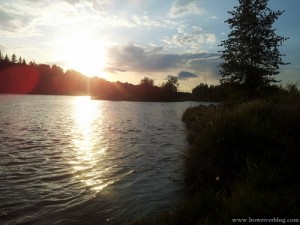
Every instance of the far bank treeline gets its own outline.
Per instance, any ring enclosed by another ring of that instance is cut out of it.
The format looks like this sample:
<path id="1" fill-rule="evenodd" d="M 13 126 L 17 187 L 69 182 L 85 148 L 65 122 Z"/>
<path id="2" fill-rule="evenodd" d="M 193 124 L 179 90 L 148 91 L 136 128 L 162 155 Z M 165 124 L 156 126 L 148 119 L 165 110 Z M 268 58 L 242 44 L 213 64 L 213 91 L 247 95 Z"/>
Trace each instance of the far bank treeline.
<path id="1" fill-rule="evenodd" d="M 222 101 L 225 97 L 223 87 L 204 84 L 200 84 L 193 89 L 192 93 L 180 92 L 178 90 L 179 84 L 177 78 L 171 77 L 160 86 L 154 85 L 154 81 L 146 77 L 142 79 L 138 85 L 134 85 L 129 83 L 115 82 L 109 82 L 104 79 L 96 77 L 90 78 L 74 70 L 69 70 L 65 71 L 60 67 L 56 65 L 41 64 L 37 64 L 33 61 L 27 63 L 25 59 L 19 58 L 14 54 L 11 57 L 5 56 L 0 52 L 0 93 L 11 94 L 30 94 L 53 95 L 91 95 L 93 99 L 114 100 L 137 101 L 182 101 L 186 100 L 209 101 Z"/>

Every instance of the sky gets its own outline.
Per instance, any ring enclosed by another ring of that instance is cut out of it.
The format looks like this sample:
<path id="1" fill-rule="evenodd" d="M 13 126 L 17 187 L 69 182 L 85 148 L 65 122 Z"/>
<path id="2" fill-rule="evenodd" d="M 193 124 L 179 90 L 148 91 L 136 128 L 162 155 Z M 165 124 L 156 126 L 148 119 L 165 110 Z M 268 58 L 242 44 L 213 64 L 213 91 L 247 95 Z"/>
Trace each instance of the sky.
<path id="1" fill-rule="evenodd" d="M 219 46 L 222 40 L 226 40 L 230 30 L 228 24 L 223 22 L 229 18 L 229 12 L 238 4 L 238 0 L 50 0 L 0 0 L 0 49 L 3 54 L 15 54 L 19 57 L 25 58 L 28 62 L 33 60 L 37 63 L 56 64 L 66 69 L 74 69 L 88 76 L 98 76 L 111 81 L 118 81 L 138 84 L 142 78 L 147 77 L 153 79 L 156 85 L 160 85 L 171 76 L 177 77 L 180 83 L 179 90 L 184 91 L 190 91 L 200 83 L 218 84 L 220 78 L 218 65 L 221 61 L 218 51 L 223 50 Z M 274 25 L 277 34 L 289 38 L 280 49 L 281 53 L 286 55 L 282 60 L 291 64 L 280 67 L 280 74 L 276 77 L 284 83 L 300 82 L 300 27 L 298 22 L 300 18 L 299 10 L 300 6 L 300 0 L 269 0 L 269 7 L 273 10 L 285 10 Z"/>

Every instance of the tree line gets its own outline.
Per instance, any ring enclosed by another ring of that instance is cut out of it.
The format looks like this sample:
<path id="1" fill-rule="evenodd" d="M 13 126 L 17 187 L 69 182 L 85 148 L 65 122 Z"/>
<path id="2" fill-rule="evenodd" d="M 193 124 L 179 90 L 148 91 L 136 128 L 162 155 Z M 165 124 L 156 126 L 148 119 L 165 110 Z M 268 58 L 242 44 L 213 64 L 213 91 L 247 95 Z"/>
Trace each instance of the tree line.
<path id="1" fill-rule="evenodd" d="M 177 91 L 179 86 L 177 78 L 173 77 L 170 78 L 160 86 L 154 85 L 154 80 L 147 77 L 143 78 L 138 85 L 134 85 L 129 83 L 115 82 L 110 82 L 104 79 L 96 77 L 92 77 L 90 83 L 90 90 L 91 96 L 95 99 L 113 100 L 136 101 L 170 101 L 187 100 L 186 96 L 189 94 Z"/>
<path id="2" fill-rule="evenodd" d="M 147 77 L 143 78 L 138 85 L 120 82 L 111 82 L 99 77 L 94 77 L 90 78 L 74 70 L 67 70 L 66 72 L 60 67 L 56 65 L 38 64 L 33 61 L 27 63 L 25 59 L 20 57 L 18 59 L 14 53 L 11 57 L 5 56 L 0 52 L 0 93 L 15 94 L 31 94 L 54 95 L 91 95 L 93 99 L 134 101 L 182 101 L 186 100 L 193 101 L 216 102 L 222 102 L 231 99 L 237 99 L 243 97 L 243 85 L 238 86 L 231 83 L 222 82 L 217 85 L 210 85 L 201 83 L 192 89 L 192 93 L 179 92 L 179 84 L 177 78 L 171 77 L 165 82 L 158 86 L 154 84 L 154 80 Z M 285 94 L 284 88 L 279 86 L 271 85 L 264 88 L 264 95 L 275 92 Z"/>
<path id="3" fill-rule="evenodd" d="M 179 84 L 177 78 L 173 77 L 170 78 L 160 86 L 154 85 L 154 80 L 147 77 L 143 78 L 137 86 L 129 83 L 115 82 L 111 82 L 98 77 L 94 77 L 90 78 L 74 70 L 68 70 L 64 72 L 63 68 L 56 65 L 40 64 L 35 63 L 35 61 L 31 61 L 27 64 L 25 59 L 20 57 L 17 61 L 17 57 L 14 53 L 9 59 L 8 55 L 3 56 L 2 52 L 0 50 L 0 93 L 13 94 L 31 94 L 54 95 L 91 95 L 94 99 L 117 100 L 140 101 L 174 101 L 188 94 L 179 92 L 178 89 Z"/>
<path id="4" fill-rule="evenodd" d="M 37 64 L 33 61 L 31 61 L 27 64 L 25 59 L 20 57 L 19 57 L 18 61 L 15 54 L 12 55 L 10 60 L 7 54 L 4 58 L 0 51 L 0 93 L 17 94 L 40 94 L 63 95 L 86 95 L 88 88 L 87 86 L 88 82 L 88 78 L 82 74 L 74 70 L 67 70 L 66 72 L 60 67 L 56 65 L 51 66 L 47 64 Z"/>

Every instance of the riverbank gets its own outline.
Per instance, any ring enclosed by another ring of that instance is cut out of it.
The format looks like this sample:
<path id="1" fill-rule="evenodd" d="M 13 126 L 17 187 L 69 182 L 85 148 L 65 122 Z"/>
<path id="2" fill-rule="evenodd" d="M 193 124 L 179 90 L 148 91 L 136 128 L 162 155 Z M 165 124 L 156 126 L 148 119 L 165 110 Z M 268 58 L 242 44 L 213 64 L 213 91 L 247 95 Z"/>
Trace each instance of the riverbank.
<path id="1" fill-rule="evenodd" d="M 143 220 L 132 224 L 232 224 L 234 219 L 271 219 L 275 219 L 284 220 L 291 219 L 300 219 L 300 179 L 297 173 L 300 169 L 300 113 L 300 103 L 299 98 L 292 98 L 290 94 L 284 98 L 274 98 L 268 101 L 264 100 L 251 101 L 232 105 L 223 105 L 207 107 L 201 106 L 188 109 L 183 116 L 183 121 L 187 124 L 189 147 L 185 154 L 184 179 L 187 189 L 190 195 L 178 204 L 168 213 L 153 221 Z"/>

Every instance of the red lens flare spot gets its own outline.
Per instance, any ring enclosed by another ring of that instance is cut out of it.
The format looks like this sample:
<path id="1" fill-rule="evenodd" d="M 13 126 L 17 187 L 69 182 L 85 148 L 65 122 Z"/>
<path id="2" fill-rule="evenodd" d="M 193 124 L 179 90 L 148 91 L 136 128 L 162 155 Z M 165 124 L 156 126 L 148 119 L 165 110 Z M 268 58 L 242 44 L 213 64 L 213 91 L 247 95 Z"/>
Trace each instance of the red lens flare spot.
<path id="1" fill-rule="evenodd" d="M 28 94 L 32 92 L 37 85 L 39 81 L 39 74 L 36 68 L 27 66 L 19 65 L 17 65 L 1 71 L 0 72 L 0 92 L 5 93 L 24 94 Z"/>

